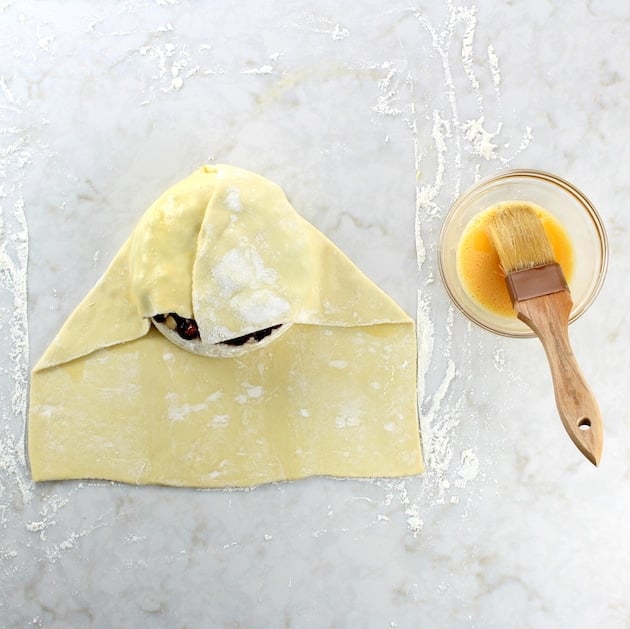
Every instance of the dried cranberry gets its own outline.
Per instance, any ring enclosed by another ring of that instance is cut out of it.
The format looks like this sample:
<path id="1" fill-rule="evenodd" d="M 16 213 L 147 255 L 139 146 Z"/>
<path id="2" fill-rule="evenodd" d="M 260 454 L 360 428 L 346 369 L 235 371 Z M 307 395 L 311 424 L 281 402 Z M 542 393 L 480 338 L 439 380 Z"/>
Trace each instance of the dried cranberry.
<path id="1" fill-rule="evenodd" d="M 177 321 L 177 331 L 181 338 L 187 340 L 191 340 L 199 337 L 199 332 L 197 323 L 194 319 L 180 318 Z"/>

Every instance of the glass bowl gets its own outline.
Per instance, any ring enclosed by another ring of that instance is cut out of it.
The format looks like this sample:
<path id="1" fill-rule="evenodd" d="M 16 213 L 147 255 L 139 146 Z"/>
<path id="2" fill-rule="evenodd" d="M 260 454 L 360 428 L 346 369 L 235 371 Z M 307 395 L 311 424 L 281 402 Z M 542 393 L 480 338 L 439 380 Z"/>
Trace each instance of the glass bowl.
<path id="1" fill-rule="evenodd" d="M 574 252 L 574 267 L 569 286 L 574 303 L 569 322 L 574 321 L 586 311 L 597 295 L 603 283 L 607 268 L 608 246 L 606 234 L 601 218 L 588 198 L 568 181 L 547 172 L 532 170 L 508 170 L 478 182 L 459 197 L 450 209 L 443 223 L 439 241 L 439 268 L 443 283 L 452 301 L 462 313 L 475 323 L 489 331 L 509 337 L 530 337 L 534 335 L 530 328 L 514 316 L 504 316 L 491 312 L 479 304 L 468 295 L 461 282 L 457 270 L 457 251 L 461 235 L 471 219 L 480 212 L 491 206 L 504 201 L 524 201 L 539 205 L 558 220 L 568 236 Z"/>

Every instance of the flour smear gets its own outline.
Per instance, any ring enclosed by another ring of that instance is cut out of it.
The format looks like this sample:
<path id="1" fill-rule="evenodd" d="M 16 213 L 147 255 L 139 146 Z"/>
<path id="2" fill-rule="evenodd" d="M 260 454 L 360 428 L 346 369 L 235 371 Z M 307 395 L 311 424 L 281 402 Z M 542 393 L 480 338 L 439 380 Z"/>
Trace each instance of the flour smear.
<path id="1" fill-rule="evenodd" d="M 442 286 L 432 280 L 439 275 L 437 264 L 437 241 L 441 224 L 450 206 L 463 190 L 480 178 L 481 172 L 505 167 L 534 140 L 531 128 L 525 126 L 518 145 L 511 150 L 504 125 L 501 101 L 501 72 L 499 55 L 493 44 L 482 47 L 476 42 L 478 19 L 476 6 L 458 6 L 448 2 L 447 16 L 440 24 L 431 23 L 420 11 L 409 10 L 419 26 L 420 44 L 429 39 L 427 58 L 435 65 L 430 77 L 439 76 L 440 95 L 426 102 L 420 99 L 428 87 L 421 70 L 409 70 L 404 83 L 397 79 L 402 70 L 393 62 L 380 65 L 383 74 L 374 111 L 382 116 L 392 116 L 402 112 L 411 135 L 417 175 L 415 236 L 418 274 L 421 282 L 417 307 L 418 345 L 418 396 L 426 471 L 421 477 L 387 484 L 404 508 L 409 529 L 414 536 L 423 532 L 422 515 L 436 505 L 449 504 L 458 505 L 463 495 L 470 496 L 474 482 L 484 475 L 476 449 L 475 429 L 470 426 L 481 421 L 466 403 L 466 397 L 475 396 L 470 366 L 473 351 L 469 324 L 462 322 L 451 305 L 445 315 L 439 308 L 445 298 Z M 490 363 L 501 370 L 501 340 L 496 340 L 497 347 L 490 350 Z M 422 108 L 422 102 L 432 103 L 432 109 Z M 457 324 L 456 345 L 453 339 Z M 410 102 L 403 102 L 405 93 Z"/>
<path id="2" fill-rule="evenodd" d="M 33 487 L 28 474 L 24 448 L 29 368 L 28 318 L 27 311 L 27 273 L 29 242 L 23 194 L 23 175 L 32 158 L 27 135 L 21 127 L 21 104 L 12 91 L 11 80 L 0 75 L 0 350 L 6 358 L 0 380 L 0 527 L 5 528 L 16 524 L 12 520 L 32 501 Z M 0 567 L 12 566 L 19 557 L 19 550 L 9 537 L 0 537 Z M 0 592 L 0 611 L 4 596 Z"/>

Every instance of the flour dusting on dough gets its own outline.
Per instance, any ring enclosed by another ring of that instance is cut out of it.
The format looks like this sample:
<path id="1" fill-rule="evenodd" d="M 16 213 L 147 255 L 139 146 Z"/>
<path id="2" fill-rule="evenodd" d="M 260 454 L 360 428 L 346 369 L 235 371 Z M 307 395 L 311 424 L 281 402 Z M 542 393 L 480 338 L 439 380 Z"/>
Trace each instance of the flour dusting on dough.
<path id="1" fill-rule="evenodd" d="M 240 192 L 238 188 L 230 188 L 227 193 L 225 198 L 225 202 L 229 209 L 233 212 L 240 213 L 243 209 L 240 196 Z"/>
<path id="2" fill-rule="evenodd" d="M 255 325 L 260 323 L 264 324 L 270 321 L 283 321 L 288 315 L 291 309 L 289 302 L 283 297 L 275 293 L 269 289 L 263 288 L 249 293 L 237 294 L 229 300 L 230 305 L 239 316 L 242 321 L 248 324 Z"/>
<path id="3" fill-rule="evenodd" d="M 263 387 L 259 385 L 252 385 L 248 383 L 243 383 L 243 387 L 245 388 L 247 397 L 251 399 L 257 399 L 262 397 L 264 393 Z"/>
<path id="4" fill-rule="evenodd" d="M 341 360 L 334 360 L 329 362 L 330 366 L 336 369 L 345 369 L 347 366 L 347 361 Z"/>
<path id="5" fill-rule="evenodd" d="M 264 262 L 254 247 L 248 246 L 237 249 L 233 249 L 227 252 L 218 262 L 213 271 L 213 276 L 220 286 L 222 298 L 230 299 L 234 294 L 247 290 L 251 286 L 273 285 L 277 279 L 277 274 L 275 270 L 265 266 Z"/>
<path id="6" fill-rule="evenodd" d="M 218 427 L 225 427 L 229 425 L 230 421 L 230 416 L 226 414 L 220 415 L 215 415 L 212 420 L 212 425 Z"/>
<path id="7" fill-rule="evenodd" d="M 335 420 L 335 426 L 341 429 L 358 426 L 360 423 L 359 417 L 351 416 L 339 415 Z"/>
<path id="8" fill-rule="evenodd" d="M 217 390 L 206 397 L 205 401 L 195 404 L 188 404 L 178 405 L 178 395 L 172 392 L 166 393 L 165 398 L 168 403 L 167 416 L 170 422 L 179 422 L 185 420 L 190 414 L 207 411 L 211 404 L 220 399 L 223 395 L 222 390 Z"/>
<path id="9" fill-rule="evenodd" d="M 220 293 L 241 320 L 247 324 L 255 325 L 272 321 L 282 321 L 290 311 L 291 307 L 288 301 L 282 295 L 278 294 L 278 276 L 275 269 L 267 267 L 257 250 L 251 245 L 237 249 L 233 249 L 224 254 L 212 271 L 212 275 L 219 287 Z M 232 199 L 233 205 L 236 200 Z"/>

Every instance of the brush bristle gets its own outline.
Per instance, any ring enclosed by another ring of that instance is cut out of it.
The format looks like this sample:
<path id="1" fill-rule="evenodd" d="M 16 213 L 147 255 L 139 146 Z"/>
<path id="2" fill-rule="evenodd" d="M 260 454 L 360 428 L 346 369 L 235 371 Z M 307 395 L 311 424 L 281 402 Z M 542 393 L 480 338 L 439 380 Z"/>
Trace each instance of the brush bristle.
<path id="1" fill-rule="evenodd" d="M 536 212 L 527 204 L 513 203 L 498 211 L 489 221 L 488 232 L 499 257 L 503 271 L 507 274 L 556 262 L 554 254 L 541 221 Z"/>

